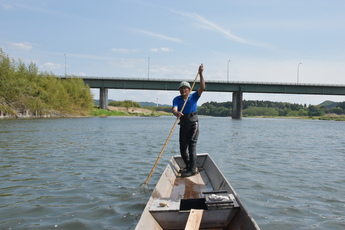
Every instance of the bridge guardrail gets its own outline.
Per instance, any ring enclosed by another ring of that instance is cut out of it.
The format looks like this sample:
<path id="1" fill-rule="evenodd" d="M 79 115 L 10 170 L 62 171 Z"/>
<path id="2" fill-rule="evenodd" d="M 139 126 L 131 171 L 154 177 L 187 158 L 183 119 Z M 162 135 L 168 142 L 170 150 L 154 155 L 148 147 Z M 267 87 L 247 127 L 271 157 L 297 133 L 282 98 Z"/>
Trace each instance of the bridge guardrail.
<path id="1" fill-rule="evenodd" d="M 236 84 L 246 84 L 263 85 L 261 84 L 270 85 L 281 85 L 302 86 L 323 86 L 328 87 L 326 86 L 335 87 L 345 87 L 345 84 L 334 84 L 312 83 L 304 83 L 282 82 L 266 82 L 244 81 L 232 81 L 212 80 L 208 80 L 205 82 L 210 83 L 215 83 Z M 93 80 L 91 79 L 100 80 L 119 80 L 140 81 L 150 81 L 155 82 L 153 81 L 165 82 L 169 81 L 170 82 L 193 81 L 193 79 L 164 79 L 154 78 L 150 79 L 142 78 L 123 78 L 111 77 L 89 76 L 67 76 L 67 78 L 77 77 L 80 78 L 87 80 Z M 66 78 L 66 76 L 62 75 L 56 75 L 57 77 L 62 78 Z"/>

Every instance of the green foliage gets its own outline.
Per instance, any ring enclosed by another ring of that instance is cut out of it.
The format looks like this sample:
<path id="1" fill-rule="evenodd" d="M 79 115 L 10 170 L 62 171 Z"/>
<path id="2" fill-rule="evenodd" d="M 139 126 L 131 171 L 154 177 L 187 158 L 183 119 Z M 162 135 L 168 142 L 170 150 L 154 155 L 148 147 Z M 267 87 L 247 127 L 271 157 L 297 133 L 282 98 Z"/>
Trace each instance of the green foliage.
<path id="1" fill-rule="evenodd" d="M 323 116 L 325 113 L 324 109 L 322 108 L 324 107 L 311 105 L 308 108 L 308 116 Z"/>
<path id="2" fill-rule="evenodd" d="M 159 107 L 153 106 L 142 106 L 143 109 L 147 109 L 152 111 L 153 112 L 157 111 L 157 108 Z"/>
<path id="3" fill-rule="evenodd" d="M 162 111 L 170 113 L 172 113 L 172 107 L 170 106 L 160 106 L 155 109 L 158 111 Z"/>
<path id="4" fill-rule="evenodd" d="M 331 101 L 327 100 L 325 101 L 319 105 L 322 106 L 326 108 L 331 108 L 336 107 L 338 103 L 336 102 Z"/>
<path id="5" fill-rule="evenodd" d="M 54 74 L 45 72 L 39 74 L 37 66 L 32 62 L 27 66 L 20 60 L 17 62 L 9 58 L 0 48 L 0 109 L 3 113 L 11 115 L 18 113 L 16 112 L 23 113 L 29 112 L 37 115 L 43 115 L 57 112 L 63 114 L 85 115 L 89 113 L 93 106 L 93 101 L 91 92 L 89 87 L 85 85 L 82 79 L 74 77 L 63 79 L 56 78 Z"/>
<path id="6" fill-rule="evenodd" d="M 202 115 L 213 116 L 225 117 L 230 116 L 231 112 L 232 109 L 230 108 L 231 104 L 231 102 L 220 103 L 214 102 L 209 102 L 205 103 L 201 106 L 198 109 L 198 114 Z"/>
<path id="7" fill-rule="evenodd" d="M 345 102 L 341 102 L 337 104 L 337 107 L 339 107 L 344 110 L 345 110 Z M 344 111 L 343 114 L 345 113 Z"/>
<path id="8" fill-rule="evenodd" d="M 323 116 L 319 119 L 324 120 L 328 120 L 341 121 L 345 121 L 345 116 L 343 115 L 344 116 L 339 116 L 329 115 L 327 114 Z"/>
<path id="9" fill-rule="evenodd" d="M 129 107 L 141 108 L 140 104 L 136 102 L 130 100 L 126 100 L 124 101 L 112 101 L 107 104 L 110 106 L 120 107 L 131 108 Z"/>
<path id="10" fill-rule="evenodd" d="M 282 116 L 286 117 L 309 116 L 323 116 L 324 114 L 331 113 L 340 115 L 345 113 L 345 102 L 339 103 L 328 101 L 322 103 L 328 106 L 327 108 L 323 106 L 319 105 L 315 106 L 311 105 L 307 106 L 306 104 L 303 105 L 301 104 L 281 102 L 261 101 L 249 101 L 243 100 L 243 116 Z M 217 116 L 230 116 L 232 109 L 232 102 L 224 102 L 220 103 L 214 102 L 208 102 L 203 104 L 198 108 L 198 112 L 200 115 Z"/>
<path id="11" fill-rule="evenodd" d="M 243 111 L 243 116 L 278 116 L 279 114 L 278 110 L 276 108 L 260 107 L 250 107 L 244 110 Z"/>
<path id="12" fill-rule="evenodd" d="M 330 109 L 329 110 L 330 113 L 334 113 L 339 115 L 344 113 L 343 109 L 339 107 L 335 107 Z"/>
<path id="13" fill-rule="evenodd" d="M 165 104 L 158 104 L 157 106 L 157 103 L 151 102 L 137 102 L 143 107 L 166 107 L 171 105 Z"/>

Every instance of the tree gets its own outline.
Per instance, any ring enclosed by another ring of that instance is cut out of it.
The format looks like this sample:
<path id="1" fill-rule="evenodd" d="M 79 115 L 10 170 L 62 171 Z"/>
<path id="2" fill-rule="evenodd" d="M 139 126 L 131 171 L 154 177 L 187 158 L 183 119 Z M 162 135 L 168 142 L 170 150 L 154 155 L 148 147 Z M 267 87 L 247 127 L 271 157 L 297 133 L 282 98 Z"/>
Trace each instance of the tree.
<path id="1" fill-rule="evenodd" d="M 128 109 L 128 108 L 132 107 L 141 108 L 140 104 L 136 102 L 129 100 L 126 100 L 122 101 L 112 101 L 107 104 L 110 106 L 124 107 Z"/>
<path id="2" fill-rule="evenodd" d="M 259 107 L 250 107 L 244 110 L 243 111 L 243 116 L 278 116 L 279 114 L 279 113 L 276 108 Z"/>
<path id="3" fill-rule="evenodd" d="M 344 114 L 344 110 L 340 107 L 333 107 L 335 108 L 331 108 L 329 111 L 330 113 L 334 113 L 340 115 L 340 114 Z"/>
<path id="4" fill-rule="evenodd" d="M 82 79 L 74 77 L 64 80 L 55 78 L 55 75 L 47 72 L 39 73 L 36 65 L 32 62 L 27 66 L 20 60 L 17 62 L 9 58 L 0 48 L 0 109 L 3 113 L 10 114 L 14 114 L 17 112 L 24 112 L 29 111 L 35 114 L 42 115 L 56 111 L 81 114 L 90 112 L 93 107 L 93 98 L 89 87 L 85 85 Z"/>
<path id="5" fill-rule="evenodd" d="M 324 114 L 324 110 L 319 106 L 310 105 L 308 108 L 308 116 L 323 116 Z"/>

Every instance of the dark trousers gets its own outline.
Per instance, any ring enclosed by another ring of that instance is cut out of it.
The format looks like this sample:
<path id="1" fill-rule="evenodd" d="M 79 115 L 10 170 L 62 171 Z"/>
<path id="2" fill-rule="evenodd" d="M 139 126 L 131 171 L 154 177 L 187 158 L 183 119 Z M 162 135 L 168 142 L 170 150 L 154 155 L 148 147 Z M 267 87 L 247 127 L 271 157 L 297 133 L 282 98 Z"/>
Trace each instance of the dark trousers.
<path id="1" fill-rule="evenodd" d="M 196 168 L 196 147 L 197 141 L 199 134 L 199 127 L 198 122 L 190 122 L 182 123 L 181 121 L 180 128 L 179 138 L 180 146 L 180 150 L 181 156 L 183 160 L 186 165 L 187 169 L 191 170 L 195 170 Z"/>

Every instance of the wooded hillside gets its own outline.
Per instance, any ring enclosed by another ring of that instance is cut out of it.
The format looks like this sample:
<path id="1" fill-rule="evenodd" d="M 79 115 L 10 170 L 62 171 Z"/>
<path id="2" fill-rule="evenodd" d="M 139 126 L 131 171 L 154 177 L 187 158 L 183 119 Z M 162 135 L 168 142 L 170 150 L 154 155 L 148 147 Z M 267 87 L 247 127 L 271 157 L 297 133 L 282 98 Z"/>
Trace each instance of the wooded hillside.
<path id="1" fill-rule="evenodd" d="M 17 61 L 13 60 L 0 49 L 0 116 L 4 117 L 28 117 L 32 116 L 36 117 L 51 116 L 80 115 L 84 115 L 89 114 L 93 107 L 93 99 L 89 87 L 85 85 L 82 79 L 75 77 L 70 77 L 66 79 L 57 78 L 54 74 L 46 72 L 38 72 L 37 66 L 33 63 L 26 65 L 21 60 Z"/>
<path id="2" fill-rule="evenodd" d="M 326 101 L 319 105 L 311 105 L 291 103 L 283 102 L 261 101 L 249 101 L 243 100 L 243 116 L 293 116 L 297 117 L 304 116 L 322 116 L 326 114 L 334 114 L 341 115 L 345 114 L 345 102 L 334 102 Z M 220 103 L 216 102 L 208 102 L 203 104 L 198 108 L 198 112 L 200 115 L 217 116 L 230 116 L 232 111 L 232 102 L 224 102 Z"/>

